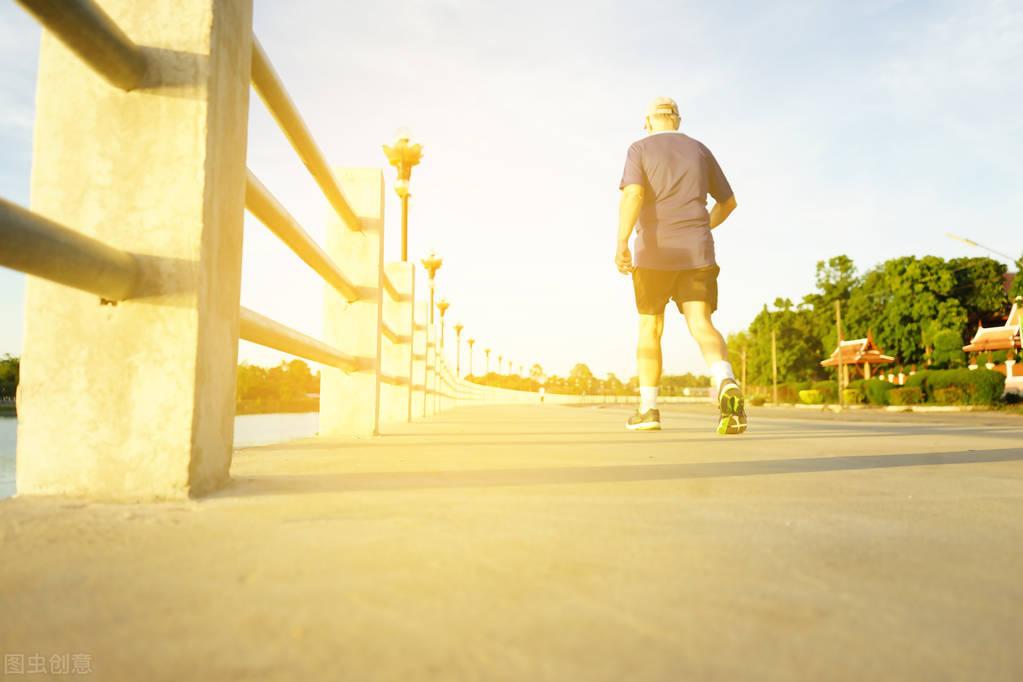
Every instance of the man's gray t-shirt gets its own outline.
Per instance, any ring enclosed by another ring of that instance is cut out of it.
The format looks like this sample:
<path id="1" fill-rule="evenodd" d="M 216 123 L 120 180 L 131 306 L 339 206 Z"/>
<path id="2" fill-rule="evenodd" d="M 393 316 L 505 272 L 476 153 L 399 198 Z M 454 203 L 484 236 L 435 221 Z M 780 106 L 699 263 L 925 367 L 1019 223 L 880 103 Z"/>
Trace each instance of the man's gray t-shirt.
<path id="1" fill-rule="evenodd" d="M 718 163 L 708 148 L 698 141 L 679 132 L 662 132 L 652 134 L 632 144 L 629 148 L 620 189 L 631 184 L 641 185 L 645 191 L 635 243 L 635 266 L 643 268 L 672 271 L 693 269 L 715 265 L 714 243 L 709 226 L 709 214 L 706 206 L 708 193 L 718 202 L 728 201 L 733 192 Z"/>

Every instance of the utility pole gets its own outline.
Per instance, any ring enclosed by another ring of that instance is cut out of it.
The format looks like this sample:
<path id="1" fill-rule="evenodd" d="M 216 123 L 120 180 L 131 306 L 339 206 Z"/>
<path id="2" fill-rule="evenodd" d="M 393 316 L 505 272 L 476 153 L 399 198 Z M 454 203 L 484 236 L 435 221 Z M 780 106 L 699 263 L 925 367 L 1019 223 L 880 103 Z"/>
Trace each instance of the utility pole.
<path id="1" fill-rule="evenodd" d="M 838 369 L 838 390 L 839 408 L 844 410 L 845 369 L 842 345 L 843 337 L 842 333 L 841 314 L 841 301 L 835 300 L 835 309 L 837 348 L 839 362 Z"/>
<path id="2" fill-rule="evenodd" d="M 772 367 L 773 397 L 772 400 L 774 405 L 778 405 L 778 378 L 777 355 L 776 331 L 772 328 L 771 337 Z"/>
<path id="3" fill-rule="evenodd" d="M 746 381 L 747 373 L 747 348 L 744 346 L 741 353 L 741 381 L 742 391 L 745 393 L 747 390 L 747 379 Z"/>

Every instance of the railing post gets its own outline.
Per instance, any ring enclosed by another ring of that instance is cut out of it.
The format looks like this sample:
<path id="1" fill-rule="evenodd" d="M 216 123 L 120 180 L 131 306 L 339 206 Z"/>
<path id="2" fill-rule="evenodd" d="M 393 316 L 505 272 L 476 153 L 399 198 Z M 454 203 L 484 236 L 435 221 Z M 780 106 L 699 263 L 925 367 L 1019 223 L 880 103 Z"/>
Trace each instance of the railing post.
<path id="1" fill-rule="evenodd" d="M 427 321 L 426 381 L 426 395 L 424 416 L 430 416 L 436 413 L 437 379 L 437 368 L 436 364 L 437 352 L 437 342 L 436 329 L 435 325 Z"/>
<path id="2" fill-rule="evenodd" d="M 416 418 L 426 416 L 427 390 L 426 353 L 426 340 L 428 313 L 428 303 L 423 301 L 414 302 L 413 335 L 412 388 L 411 403 L 411 416 Z"/>
<path id="3" fill-rule="evenodd" d="M 414 266 L 406 261 L 385 264 L 385 274 L 394 287 L 398 300 L 390 293 L 383 295 L 383 319 L 388 328 L 401 338 L 397 340 L 384 338 L 381 361 L 382 373 L 389 379 L 381 384 L 381 423 L 409 422 L 410 410 L 412 335 L 412 303 L 414 292 Z M 394 383 L 401 380 L 405 383 Z"/>
<path id="4" fill-rule="evenodd" d="M 39 56 L 31 210 L 111 246 L 141 255 L 135 300 L 106 306 L 96 296 L 29 276 L 26 289 L 25 330 L 18 409 L 17 484 L 20 494 L 63 494 L 95 498 L 150 499 L 202 494 L 223 484 L 228 478 L 232 451 L 251 44 L 251 2 L 246 0 L 151 0 L 142 6 L 134 0 L 104 0 L 103 7 L 124 33 L 140 45 L 161 47 L 145 50 L 146 78 L 138 89 L 126 93 L 106 81 L 44 29 Z"/>
<path id="5" fill-rule="evenodd" d="M 321 388 L 319 430 L 321 436 L 375 435 L 379 432 L 380 408 L 381 340 L 383 286 L 384 183 L 381 169 L 367 168 L 335 168 L 334 173 L 352 208 L 361 221 L 362 231 L 352 231 L 333 210 L 329 213 L 326 236 L 326 252 L 356 287 L 363 291 L 363 297 L 351 303 L 344 300 L 332 286 L 326 285 L 324 297 L 324 342 L 350 355 L 373 359 L 372 367 L 358 372 L 347 372 L 326 366 L 321 373 Z"/>

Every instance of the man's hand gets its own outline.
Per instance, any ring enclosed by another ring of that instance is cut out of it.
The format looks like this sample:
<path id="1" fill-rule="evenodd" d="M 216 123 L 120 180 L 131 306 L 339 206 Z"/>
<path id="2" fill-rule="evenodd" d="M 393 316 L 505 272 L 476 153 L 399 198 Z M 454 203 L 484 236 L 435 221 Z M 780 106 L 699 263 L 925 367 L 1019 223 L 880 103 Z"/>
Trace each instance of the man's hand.
<path id="1" fill-rule="evenodd" d="M 633 272 L 634 268 L 632 257 L 627 241 L 618 243 L 615 258 L 615 263 L 620 273 L 625 274 L 629 274 Z"/>

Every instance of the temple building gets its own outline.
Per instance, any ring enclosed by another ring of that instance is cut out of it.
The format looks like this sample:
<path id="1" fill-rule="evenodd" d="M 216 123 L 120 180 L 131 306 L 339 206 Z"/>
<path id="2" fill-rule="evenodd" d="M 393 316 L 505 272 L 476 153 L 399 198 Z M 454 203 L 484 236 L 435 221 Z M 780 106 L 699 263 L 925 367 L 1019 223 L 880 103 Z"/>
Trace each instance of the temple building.
<path id="1" fill-rule="evenodd" d="M 975 353 L 988 353 L 987 368 L 1003 371 L 1006 375 L 1006 390 L 1023 393 L 1023 375 L 1016 366 L 1016 356 L 1021 347 L 1021 331 L 1023 331 L 1023 312 L 1021 308 L 1023 297 L 1016 297 L 1005 325 L 985 328 L 981 324 L 969 344 L 963 347 L 964 352 L 971 354 L 971 361 Z M 992 352 L 1007 350 L 1007 359 L 1004 366 L 996 367 L 991 358 Z M 976 362 L 970 361 L 970 368 L 976 368 Z"/>
<path id="2" fill-rule="evenodd" d="M 896 359 L 884 354 L 877 346 L 872 337 L 872 332 L 868 331 L 867 337 L 853 340 L 842 341 L 830 357 L 820 362 L 823 367 L 838 367 L 845 364 L 847 374 L 850 366 L 861 367 L 863 379 L 869 379 L 872 375 L 871 365 L 882 365 L 894 363 Z M 848 381 L 848 373 L 843 380 Z"/>

